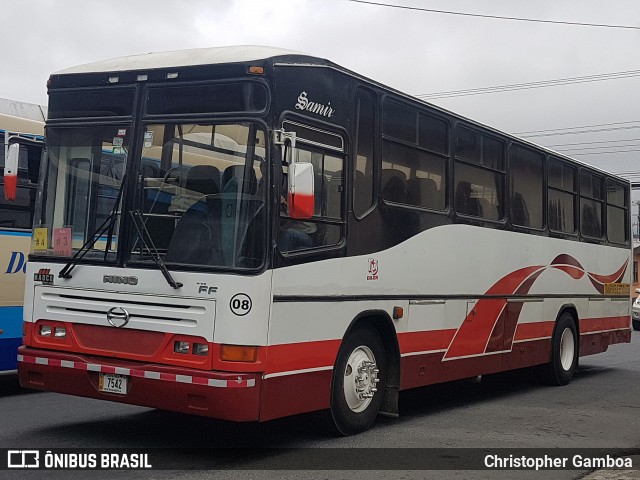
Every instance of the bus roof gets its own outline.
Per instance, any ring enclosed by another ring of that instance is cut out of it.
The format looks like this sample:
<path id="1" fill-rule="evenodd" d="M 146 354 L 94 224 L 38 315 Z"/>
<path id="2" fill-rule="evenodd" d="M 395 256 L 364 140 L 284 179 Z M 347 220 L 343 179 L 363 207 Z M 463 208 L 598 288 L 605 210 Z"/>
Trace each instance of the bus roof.
<path id="1" fill-rule="evenodd" d="M 304 57 L 318 61 L 319 59 L 296 51 L 278 48 L 261 46 L 231 46 L 229 47 L 214 47 L 142 54 L 100 61 L 69 68 L 54 73 L 54 75 L 113 72 L 173 67 L 182 67 L 198 65 L 210 65 L 228 63 L 238 63 L 261 60 L 274 57 L 289 56 Z M 330 63 L 326 61 L 322 63 Z"/>
<path id="2" fill-rule="evenodd" d="M 44 122 L 14 116 L 0 113 L 0 131 L 7 131 L 13 133 L 30 134 L 40 136 L 44 136 Z"/>
<path id="3" fill-rule="evenodd" d="M 548 153 L 610 176 L 616 175 L 599 168 L 511 134 L 504 132 L 423 100 L 380 83 L 323 58 L 288 49 L 264 46 L 224 46 L 149 53 L 145 54 L 128 56 L 95 62 L 72 67 L 53 73 L 52 77 L 57 76 L 125 72 L 156 69 L 240 63 L 255 61 L 264 61 L 268 59 L 279 60 L 282 65 L 296 66 L 305 65 L 321 66 L 331 68 L 398 95 L 409 101 L 419 103 L 468 123 L 542 150 Z M 622 181 L 629 182 L 626 178 L 617 176 Z"/>

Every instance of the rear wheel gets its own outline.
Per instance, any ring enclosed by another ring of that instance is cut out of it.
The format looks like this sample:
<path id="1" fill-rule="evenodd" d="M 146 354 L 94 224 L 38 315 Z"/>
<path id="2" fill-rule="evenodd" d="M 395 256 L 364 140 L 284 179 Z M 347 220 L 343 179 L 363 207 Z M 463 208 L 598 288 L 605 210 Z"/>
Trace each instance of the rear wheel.
<path id="1" fill-rule="evenodd" d="M 632 320 L 632 324 L 633 330 L 638 331 L 640 330 L 640 320 Z"/>
<path id="2" fill-rule="evenodd" d="M 352 435 L 368 429 L 373 424 L 382 403 L 386 378 L 387 364 L 384 347 L 378 333 L 372 329 L 358 328 L 348 335 L 341 346 L 333 373 L 330 416 L 334 427 L 341 435 Z"/>
<path id="3" fill-rule="evenodd" d="M 553 335 L 552 346 L 552 355 L 551 362 L 545 366 L 545 379 L 547 383 L 554 385 L 566 385 L 571 381 L 577 368 L 578 362 L 578 350 L 579 346 L 577 329 L 573 317 L 570 313 L 566 312 L 561 315 L 556 324 Z"/>

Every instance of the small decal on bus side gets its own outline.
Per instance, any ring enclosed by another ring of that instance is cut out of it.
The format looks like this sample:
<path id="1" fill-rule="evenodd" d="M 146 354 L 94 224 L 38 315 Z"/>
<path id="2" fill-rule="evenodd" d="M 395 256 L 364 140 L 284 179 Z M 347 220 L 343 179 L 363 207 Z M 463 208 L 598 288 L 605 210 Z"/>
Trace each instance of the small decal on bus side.
<path id="1" fill-rule="evenodd" d="M 53 274 L 50 273 L 50 269 L 39 269 L 38 273 L 34 273 L 34 282 L 42 282 L 43 285 L 53 285 L 54 278 Z"/>
<path id="2" fill-rule="evenodd" d="M 306 111 L 320 115 L 329 118 L 333 117 L 335 110 L 331 106 L 331 102 L 328 102 L 328 105 L 324 105 L 316 102 L 309 101 L 307 97 L 307 92 L 303 90 L 297 98 L 297 102 L 294 107 L 299 110 Z"/>
<path id="3" fill-rule="evenodd" d="M 218 292 L 218 287 L 216 286 L 210 286 L 203 282 L 204 283 L 197 282 L 198 288 L 198 294 L 205 294 L 210 295 Z"/>
<path id="4" fill-rule="evenodd" d="M 379 267 L 378 260 L 373 258 L 369 258 L 368 261 L 368 271 L 367 280 L 378 280 L 379 278 L 378 274 L 379 270 Z"/>
<path id="5" fill-rule="evenodd" d="M 604 286 L 604 295 L 624 295 L 629 296 L 631 292 L 631 287 L 629 283 L 606 283 Z"/>
<path id="6" fill-rule="evenodd" d="M 240 293 L 233 296 L 230 301 L 230 308 L 233 313 L 238 316 L 242 316 L 246 315 L 250 312 L 252 307 L 252 303 L 251 299 L 248 295 L 243 293 Z"/>

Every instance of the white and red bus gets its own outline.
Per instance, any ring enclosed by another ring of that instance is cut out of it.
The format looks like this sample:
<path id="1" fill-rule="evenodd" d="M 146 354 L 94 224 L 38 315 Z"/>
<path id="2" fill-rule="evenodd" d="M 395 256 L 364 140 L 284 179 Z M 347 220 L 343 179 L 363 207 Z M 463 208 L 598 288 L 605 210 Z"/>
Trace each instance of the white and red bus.
<path id="1" fill-rule="evenodd" d="M 378 413 L 397 415 L 399 390 L 539 364 L 550 383 L 567 384 L 573 377 L 579 357 L 605 351 L 610 344 L 630 342 L 630 187 L 627 181 L 393 90 L 325 60 L 289 51 L 258 47 L 226 47 L 133 56 L 66 69 L 50 76 L 46 166 L 39 192 L 25 298 L 24 337 L 18 360 L 22 386 L 237 421 L 262 421 L 326 408 L 335 428 L 344 435 L 368 429 Z"/>
<path id="2" fill-rule="evenodd" d="M 22 330 L 23 306 L 26 265 L 31 242 L 31 232 L 40 165 L 44 143 L 44 122 L 0 113 L 0 171 L 8 173 L 7 177 L 0 176 L 0 372 L 15 372 L 17 367 L 16 352 L 22 341 Z M 9 172 L 6 162 L 10 145 L 16 145 L 16 166 Z M 8 198 L 4 195 L 5 183 L 12 184 Z M 4 101 L 7 105 L 22 104 L 19 102 Z"/>

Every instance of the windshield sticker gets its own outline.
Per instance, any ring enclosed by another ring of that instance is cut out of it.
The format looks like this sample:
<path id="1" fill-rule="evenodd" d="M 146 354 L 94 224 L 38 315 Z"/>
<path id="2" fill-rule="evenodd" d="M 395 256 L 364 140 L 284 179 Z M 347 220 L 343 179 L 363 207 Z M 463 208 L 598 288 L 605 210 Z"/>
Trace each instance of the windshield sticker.
<path id="1" fill-rule="evenodd" d="M 143 146 L 144 148 L 148 148 L 152 147 L 153 143 L 154 132 L 152 131 L 146 131 L 144 135 L 144 142 Z"/>
<path id="2" fill-rule="evenodd" d="M 48 229 L 45 227 L 39 227 L 34 229 L 33 234 L 33 252 L 46 252 L 48 248 Z"/>
<path id="3" fill-rule="evenodd" d="M 122 137 L 114 137 L 112 143 L 113 147 L 119 147 L 123 146 L 124 140 L 124 138 Z"/>
<path id="4" fill-rule="evenodd" d="M 57 256 L 68 257 L 72 257 L 72 249 L 71 228 L 68 227 L 64 228 L 55 228 L 53 231 L 53 242 L 54 254 Z"/>
<path id="5" fill-rule="evenodd" d="M 118 129 L 118 133 L 116 134 L 120 137 L 122 137 L 126 136 L 126 129 Z"/>

